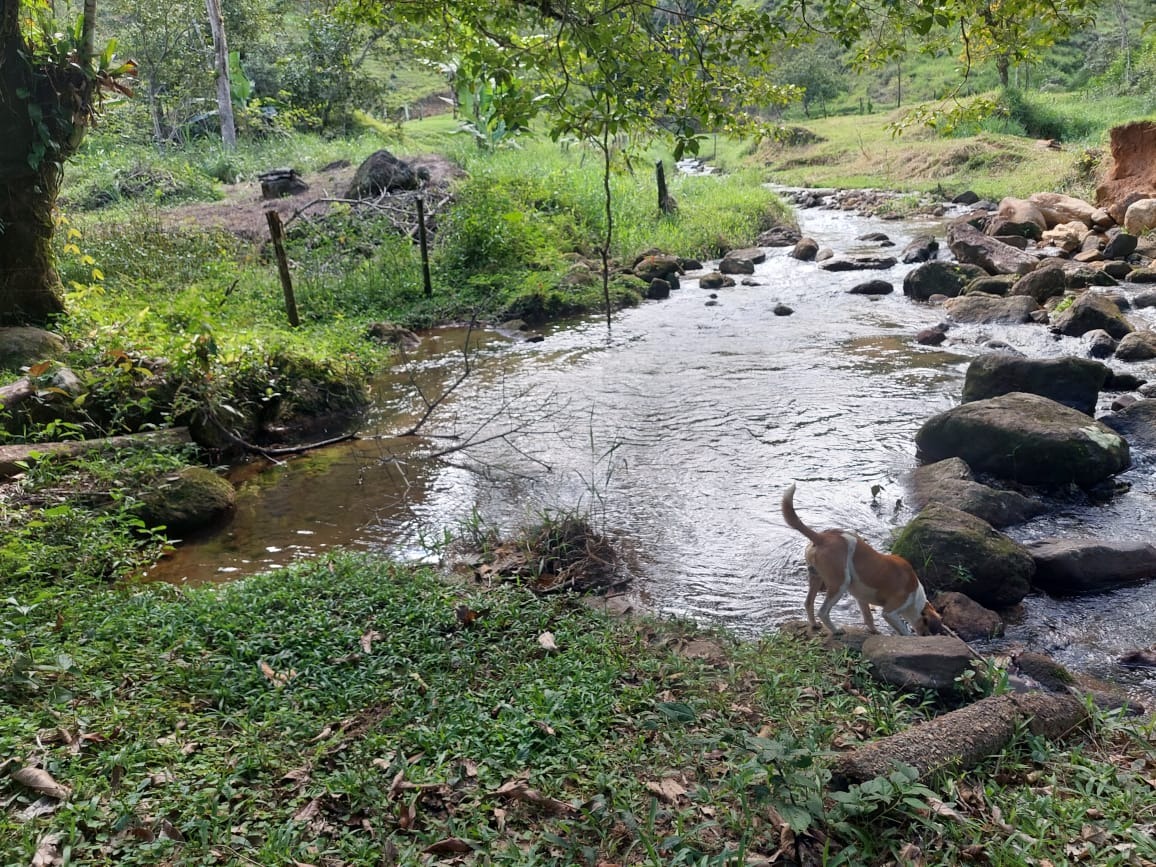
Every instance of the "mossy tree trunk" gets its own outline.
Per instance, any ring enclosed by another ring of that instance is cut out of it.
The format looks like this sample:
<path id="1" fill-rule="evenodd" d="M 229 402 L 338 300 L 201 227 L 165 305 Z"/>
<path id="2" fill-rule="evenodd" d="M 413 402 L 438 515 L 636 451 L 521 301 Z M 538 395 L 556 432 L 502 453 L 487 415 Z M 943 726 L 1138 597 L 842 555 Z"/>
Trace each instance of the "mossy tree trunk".
<path id="1" fill-rule="evenodd" d="M 44 324 L 64 310 L 60 280 L 54 264 L 52 241 L 54 226 L 53 211 L 61 183 L 63 162 L 76 151 L 85 130 L 93 85 L 84 74 L 54 75 L 34 67 L 27 58 L 31 52 L 20 30 L 20 0 L 0 0 L 0 131 L 0 265 L 0 326 L 18 324 Z M 83 64 L 90 57 L 96 0 L 86 0 L 84 38 L 87 49 L 79 59 Z"/>

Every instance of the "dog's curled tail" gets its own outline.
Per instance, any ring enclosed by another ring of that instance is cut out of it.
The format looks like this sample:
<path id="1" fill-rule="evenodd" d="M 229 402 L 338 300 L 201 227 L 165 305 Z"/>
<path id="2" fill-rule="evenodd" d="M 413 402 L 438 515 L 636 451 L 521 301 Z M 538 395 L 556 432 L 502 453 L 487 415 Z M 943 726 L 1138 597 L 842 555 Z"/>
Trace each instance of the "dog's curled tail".
<path id="1" fill-rule="evenodd" d="M 812 541 L 816 541 L 819 534 L 804 524 L 795 511 L 793 503 L 793 498 L 796 486 L 792 483 L 784 493 L 781 502 L 781 509 L 784 520 L 788 526 L 796 530 Z"/>

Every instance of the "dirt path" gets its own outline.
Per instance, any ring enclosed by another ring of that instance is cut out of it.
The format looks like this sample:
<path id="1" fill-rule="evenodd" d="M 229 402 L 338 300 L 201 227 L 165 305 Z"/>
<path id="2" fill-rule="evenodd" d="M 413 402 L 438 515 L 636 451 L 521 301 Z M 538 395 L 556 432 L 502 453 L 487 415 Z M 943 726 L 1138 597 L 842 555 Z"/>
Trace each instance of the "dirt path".
<path id="1" fill-rule="evenodd" d="M 297 194 L 269 200 L 263 198 L 259 181 L 254 179 L 223 187 L 224 198 L 218 201 L 189 203 L 166 212 L 165 220 L 171 226 L 193 226 L 201 228 L 220 228 L 251 242 L 260 243 L 268 238 L 267 210 L 276 210 L 284 223 L 308 206 L 308 213 L 314 216 L 325 213 L 329 206 L 325 203 L 310 204 L 322 199 L 343 197 L 348 189 L 358 166 L 342 159 L 302 178 L 309 188 Z M 463 170 L 442 155 L 427 154 L 405 159 L 413 166 L 426 168 L 431 174 L 426 186 L 445 192 L 454 179 L 463 176 Z"/>

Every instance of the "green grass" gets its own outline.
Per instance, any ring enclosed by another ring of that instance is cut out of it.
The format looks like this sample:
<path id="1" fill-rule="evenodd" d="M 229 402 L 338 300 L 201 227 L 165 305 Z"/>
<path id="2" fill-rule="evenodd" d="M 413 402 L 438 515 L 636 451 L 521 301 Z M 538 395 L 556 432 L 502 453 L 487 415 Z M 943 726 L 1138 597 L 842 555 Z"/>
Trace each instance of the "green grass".
<path id="1" fill-rule="evenodd" d="M 975 772 L 921 784 L 902 772 L 834 798 L 824 788 L 829 751 L 907 727 L 936 710 L 921 696 L 905 698 L 873 683 L 857 659 L 781 633 L 747 643 L 674 621 L 611 621 L 569 596 L 540 599 L 511 584 L 483 592 L 371 557 L 342 555 L 222 587 L 182 591 L 168 586 L 37 590 L 35 585 L 12 586 L 0 622 L 0 757 L 45 770 L 72 794 L 36 818 L 16 819 L 38 796 L 9 777 L 0 786 L 6 807 L 0 818 L 0 859 L 25 864 L 44 835 L 57 833 L 73 864 L 424 863 L 432 846 L 460 846 L 472 862 L 499 864 L 737 864 L 799 846 L 808 863 L 879 864 L 911 858 L 914 844 L 929 864 L 959 863 L 982 844 L 988 864 L 1064 863 L 1069 844 L 1093 864 L 1126 864 L 1152 855 L 1151 731 L 1105 718 L 1093 740 L 1064 749 L 1026 736 Z"/>
<path id="2" fill-rule="evenodd" d="M 1064 192 L 1091 200 L 1106 157 L 1107 131 L 1114 125 L 1151 116 L 1155 107 L 1150 99 L 1135 97 L 1092 99 L 1086 94 L 1016 96 L 1008 114 L 996 116 L 978 125 L 966 126 L 950 137 L 918 124 L 906 127 L 900 135 L 892 131 L 906 123 L 910 109 L 949 110 L 954 103 L 930 103 L 878 114 L 831 117 L 799 124 L 820 137 L 821 141 L 788 147 L 767 142 L 754 159 L 778 182 L 802 186 L 869 187 L 907 191 L 939 191 L 954 194 L 970 189 L 996 201 L 1005 196 L 1026 196 L 1039 191 Z M 1038 138 L 1058 138 L 1062 143 L 1061 151 L 1039 147 Z M 996 93 L 985 97 L 998 100 Z"/>

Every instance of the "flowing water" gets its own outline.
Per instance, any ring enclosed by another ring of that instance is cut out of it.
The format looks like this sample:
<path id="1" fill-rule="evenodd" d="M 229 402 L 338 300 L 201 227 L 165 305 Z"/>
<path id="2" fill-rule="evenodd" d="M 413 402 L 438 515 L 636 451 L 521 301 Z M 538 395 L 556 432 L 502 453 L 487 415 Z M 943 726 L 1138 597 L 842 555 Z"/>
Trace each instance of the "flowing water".
<path id="1" fill-rule="evenodd" d="M 337 546 L 384 550 L 401 557 L 426 557 L 447 532 L 478 518 L 508 529 L 532 523 L 543 510 L 588 510 L 631 549 L 632 596 L 646 610 L 685 615 L 754 636 L 801 615 L 805 584 L 802 537 L 783 526 L 778 510 L 782 489 L 796 481 L 798 512 L 812 526 L 855 528 L 879 547 L 912 516 L 900 478 L 916 464 L 914 434 L 927 418 L 957 404 L 967 363 L 991 340 L 1003 341 L 1033 357 L 1083 353 L 1079 339 L 1055 339 L 1043 326 L 957 326 L 939 349 L 914 344 L 914 332 L 941 321 L 942 311 L 904 298 L 900 286 L 909 265 L 882 271 L 827 272 L 772 248 L 747 285 L 707 292 L 691 277 L 668 299 L 616 314 L 610 330 L 602 317 L 554 327 L 538 343 L 457 328 L 432 331 L 409 363 L 377 380 L 375 409 L 365 422 L 364 437 L 271 467 L 253 464 L 234 474 L 239 486 L 237 514 L 225 529 L 190 541 L 153 571 L 160 580 L 200 582 L 250 574 Z M 1156 679 L 1118 669 L 1115 657 L 1156 640 L 1156 584 L 1076 599 L 1027 598 L 1023 622 L 1011 627 L 1004 645 L 1042 650 L 1073 667 L 1130 683 L 1138 691 L 1156 694 Z M 1132 489 L 1105 507 L 1072 506 L 1007 532 L 1022 541 L 1061 534 L 1150 539 L 1156 508 L 1156 482 L 1150 457 L 1134 454 L 1135 466 L 1122 476 Z M 839 253 L 887 253 L 856 238 L 883 231 L 901 248 L 916 234 L 942 231 L 936 222 L 884 221 L 836 210 L 808 209 L 798 213 L 802 231 Z M 388 434 L 409 428 L 431 399 L 460 377 L 467 363 L 470 371 L 423 428 L 425 439 L 395 440 Z M 848 288 L 878 276 L 894 283 L 897 292 L 880 298 L 848 294 Z M 857 624 L 858 609 L 845 599 L 834 619 Z M 422 455 L 466 443 L 472 445 L 434 461 Z M 1131 312 L 1135 324 L 1145 324 L 1144 311 Z"/>

